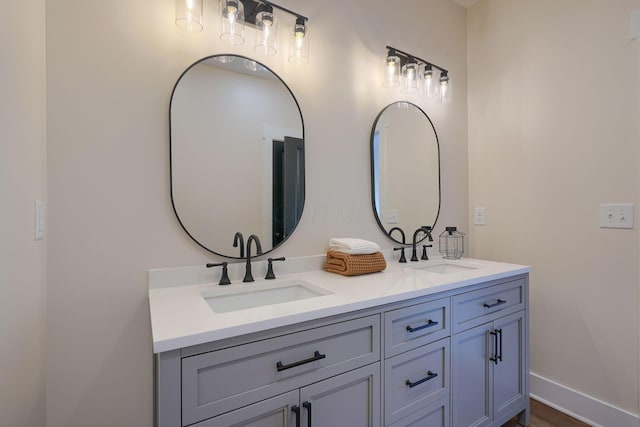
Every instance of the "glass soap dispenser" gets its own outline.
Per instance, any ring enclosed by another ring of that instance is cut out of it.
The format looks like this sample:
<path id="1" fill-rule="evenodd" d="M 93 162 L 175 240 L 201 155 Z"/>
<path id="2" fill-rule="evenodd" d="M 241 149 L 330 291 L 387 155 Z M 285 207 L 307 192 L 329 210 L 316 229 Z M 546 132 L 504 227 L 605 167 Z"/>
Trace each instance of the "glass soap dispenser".
<path id="1" fill-rule="evenodd" d="M 464 251 L 464 233 L 457 231 L 457 227 L 447 226 L 444 232 L 441 233 L 439 237 L 439 250 L 444 259 L 460 259 Z"/>

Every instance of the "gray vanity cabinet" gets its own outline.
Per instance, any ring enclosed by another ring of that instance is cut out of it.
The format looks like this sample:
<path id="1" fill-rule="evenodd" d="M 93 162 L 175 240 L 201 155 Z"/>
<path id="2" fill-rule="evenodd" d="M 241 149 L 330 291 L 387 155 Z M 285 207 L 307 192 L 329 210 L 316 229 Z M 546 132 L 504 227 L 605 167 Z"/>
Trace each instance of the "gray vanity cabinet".
<path id="1" fill-rule="evenodd" d="M 378 362 L 310 385 L 224 414 L 193 425 L 195 427 L 297 427 L 330 426 L 375 427 L 380 425 L 379 415 L 380 399 L 380 367 Z"/>
<path id="2" fill-rule="evenodd" d="M 162 427 L 196 426 L 203 427 L 236 425 L 241 426 L 293 426 L 294 407 L 300 407 L 301 427 L 306 427 L 308 420 L 319 419 L 315 425 L 345 425 L 336 418 L 345 416 L 350 420 L 361 420 L 353 426 L 376 427 L 380 426 L 380 314 L 361 317 L 343 317 L 332 322 L 324 321 L 312 322 L 305 327 L 295 326 L 281 329 L 277 332 L 261 333 L 178 350 L 159 355 L 156 361 L 157 377 L 156 393 L 158 397 L 157 426 Z M 337 420 L 332 424 L 325 424 L 325 420 Z"/>
<path id="3" fill-rule="evenodd" d="M 521 424 L 528 425 L 529 412 L 528 351 L 528 274 L 522 274 L 334 316 L 164 352 L 156 355 L 156 427 L 382 427 L 499 427 L 511 417 L 519 415 Z"/>
<path id="4" fill-rule="evenodd" d="M 494 286 L 486 289 L 453 297 L 454 330 L 465 324 L 481 323 L 482 324 L 452 335 L 452 421 L 454 427 L 468 427 L 499 426 L 528 406 L 528 371 L 526 313 L 525 306 L 526 290 L 525 279 Z M 526 423 L 527 414 L 523 412 L 521 422 Z"/>
<path id="5" fill-rule="evenodd" d="M 435 300 L 407 306 L 384 312 L 385 333 L 384 374 L 384 417 L 386 426 L 426 425 L 436 427 L 448 427 L 448 418 L 443 415 L 448 412 L 448 402 L 450 383 L 450 298 L 442 298 Z"/>

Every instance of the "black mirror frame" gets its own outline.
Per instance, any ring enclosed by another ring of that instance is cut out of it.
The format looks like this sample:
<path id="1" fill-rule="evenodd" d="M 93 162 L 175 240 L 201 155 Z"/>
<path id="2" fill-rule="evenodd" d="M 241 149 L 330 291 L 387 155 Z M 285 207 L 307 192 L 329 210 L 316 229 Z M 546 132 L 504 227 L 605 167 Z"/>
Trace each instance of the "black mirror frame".
<path id="1" fill-rule="evenodd" d="M 169 180 L 171 204 L 175 215 L 178 222 L 187 235 L 198 245 L 209 252 L 225 258 L 241 260 L 247 258 L 227 255 L 217 252 L 206 246 L 195 238 L 187 229 L 180 218 L 176 209 L 174 197 L 173 179 L 172 140 L 171 113 L 174 94 L 178 85 L 187 72 L 188 72 L 195 66 L 205 61 L 218 57 L 232 56 L 244 60 L 252 61 L 261 66 L 273 74 L 284 86 L 290 94 L 298 110 L 300 116 L 302 131 L 302 140 L 305 141 L 305 131 L 304 120 L 299 103 L 291 89 L 278 74 L 265 65 L 251 58 L 242 55 L 225 53 L 211 55 L 200 59 L 192 64 L 183 71 L 177 80 L 172 90 L 169 105 Z M 287 241 L 297 228 L 304 213 L 304 203 L 297 222 L 289 234 L 280 242 L 276 245 L 258 255 L 255 255 L 250 258 L 257 258 L 273 251 Z M 306 179 L 303 180 L 305 199 L 306 203 Z M 305 150 L 302 152 L 303 160 L 306 166 L 306 156 Z"/>
<path id="2" fill-rule="evenodd" d="M 400 244 L 410 244 L 413 242 L 402 242 L 397 240 L 386 230 L 379 217 L 377 212 L 375 200 L 375 183 L 374 160 L 374 139 L 376 127 L 379 120 L 383 113 L 390 107 L 401 103 L 405 103 L 415 107 L 424 115 L 433 129 L 436 140 L 436 145 L 438 156 L 438 211 L 431 227 L 434 231 L 440 213 L 442 200 L 441 175 L 441 165 L 439 139 L 437 132 L 433 123 L 424 110 L 415 104 L 405 101 L 396 101 L 384 107 L 376 117 L 370 135 L 370 177 L 372 210 L 377 223 L 386 236 L 394 242 Z M 412 234 L 415 230 L 403 230 L 406 233 Z M 419 242 L 425 240 L 428 236 L 425 235 Z M 428 223 L 423 225 L 429 226 Z"/>

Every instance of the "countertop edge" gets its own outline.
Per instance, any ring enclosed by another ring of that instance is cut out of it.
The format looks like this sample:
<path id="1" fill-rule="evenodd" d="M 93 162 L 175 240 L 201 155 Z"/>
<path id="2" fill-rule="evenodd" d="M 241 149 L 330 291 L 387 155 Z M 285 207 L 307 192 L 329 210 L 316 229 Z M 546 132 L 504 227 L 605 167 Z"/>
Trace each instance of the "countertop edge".
<path id="1" fill-rule="evenodd" d="M 153 329 L 153 322 L 152 320 L 153 352 L 156 354 L 210 342 L 214 342 L 242 335 L 260 332 L 301 323 L 361 310 L 371 309 L 377 307 L 416 298 L 424 297 L 466 287 L 485 282 L 531 273 L 531 267 L 511 264 L 509 269 L 503 271 L 453 282 L 443 283 L 436 286 L 359 300 L 346 303 L 263 320 L 250 322 L 220 329 L 163 339 L 157 339 Z M 152 319 L 153 314 L 150 307 Z"/>

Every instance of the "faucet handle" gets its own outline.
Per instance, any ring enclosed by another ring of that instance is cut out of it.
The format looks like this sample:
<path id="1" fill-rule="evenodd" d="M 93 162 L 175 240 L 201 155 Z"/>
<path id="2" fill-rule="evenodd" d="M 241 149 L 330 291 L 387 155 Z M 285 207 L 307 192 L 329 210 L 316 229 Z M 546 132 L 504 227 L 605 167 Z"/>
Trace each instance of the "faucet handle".
<path id="1" fill-rule="evenodd" d="M 268 269 L 267 273 L 265 277 L 266 280 L 271 280 L 276 279 L 276 277 L 273 270 L 273 262 L 276 261 L 285 261 L 285 257 L 282 257 L 278 258 L 268 258 Z"/>
<path id="2" fill-rule="evenodd" d="M 427 247 L 433 247 L 433 245 L 432 244 L 426 245 L 423 244 L 423 250 L 421 258 L 423 260 L 429 260 L 427 253 Z"/>
<path id="3" fill-rule="evenodd" d="M 398 248 L 394 248 L 394 251 L 400 250 L 401 252 L 400 258 L 399 261 L 401 263 L 406 263 L 407 261 L 405 255 L 405 247 L 396 247 Z"/>
<path id="4" fill-rule="evenodd" d="M 228 264 L 227 262 L 224 262 L 220 263 L 207 263 L 206 266 L 208 268 L 222 266 L 222 274 L 219 282 L 218 285 L 229 285 L 232 283 L 231 282 L 228 275 L 228 267 L 227 269 Z"/>
<path id="5" fill-rule="evenodd" d="M 426 234 L 429 242 L 433 242 L 433 238 L 431 234 L 433 227 L 431 226 L 424 226 L 422 227 L 426 232 Z"/>

